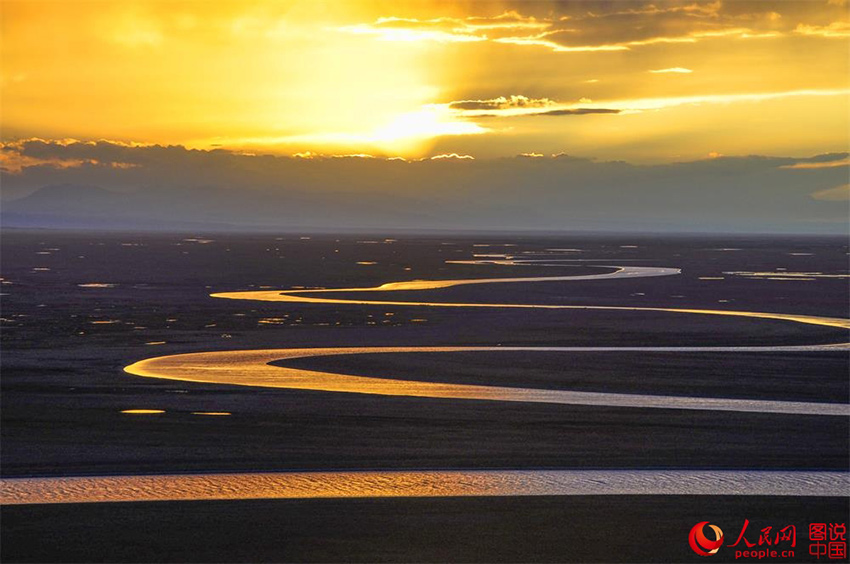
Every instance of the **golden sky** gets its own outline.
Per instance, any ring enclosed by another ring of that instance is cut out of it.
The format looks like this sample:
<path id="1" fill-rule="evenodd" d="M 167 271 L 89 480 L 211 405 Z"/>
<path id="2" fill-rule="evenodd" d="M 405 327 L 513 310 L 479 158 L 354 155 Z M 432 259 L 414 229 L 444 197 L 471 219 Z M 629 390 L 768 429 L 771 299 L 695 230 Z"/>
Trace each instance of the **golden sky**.
<path id="1" fill-rule="evenodd" d="M 560 153 L 635 162 L 667 162 L 719 155 L 768 155 L 801 156 L 846 150 L 848 145 L 850 29 L 847 4 L 840 0 L 617 2 L 283 2 L 79 1 L 2 1 L 2 141 L 30 138 L 97 140 L 223 148 L 277 154 L 365 154 L 414 158 L 453 153 L 479 158 Z"/>

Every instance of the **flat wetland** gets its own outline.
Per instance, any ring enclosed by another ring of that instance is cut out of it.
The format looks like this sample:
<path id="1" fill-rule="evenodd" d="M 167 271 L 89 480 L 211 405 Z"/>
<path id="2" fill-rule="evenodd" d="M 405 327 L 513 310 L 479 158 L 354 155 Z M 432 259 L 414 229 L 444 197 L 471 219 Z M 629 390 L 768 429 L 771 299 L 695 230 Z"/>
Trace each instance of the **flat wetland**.
<path id="1" fill-rule="evenodd" d="M 847 240 L 823 237 L 572 235 L 334 235 L 93 233 L 7 230 L 2 237 L 2 473 L 4 478 L 305 470 L 432 469 L 637 469 L 846 470 L 850 464 L 850 425 L 846 417 L 560 405 L 368 395 L 195 383 L 133 376 L 122 368 L 149 357 L 204 351 L 276 348 L 425 346 L 601 347 L 806 345 L 848 342 L 847 330 L 774 320 L 655 312 L 282 303 L 210 298 L 210 293 L 303 288 L 365 288 L 398 281 L 601 274 L 627 265 L 681 268 L 679 276 L 477 285 L 392 293 L 391 300 L 714 309 L 848 317 L 848 283 L 847 274 Z M 469 562 L 698 561 L 686 542 L 689 529 L 699 521 L 723 522 L 739 529 L 744 519 L 780 527 L 795 522 L 801 539 L 809 522 L 846 522 L 848 498 L 733 496 L 543 496 L 521 497 L 207 501 L 4 506 L 2 518 L 3 562 L 86 561 L 448 561 Z M 447 383 L 621 393 L 839 403 L 850 400 L 847 350 L 726 353 L 698 352 L 481 352 L 362 354 L 285 360 L 285 366 L 357 375 Z M 457 264 L 450 261 L 511 259 L 557 259 L 558 264 Z M 714 559 L 731 560 L 731 548 Z M 121 413 L 146 409 L 163 413 Z"/>

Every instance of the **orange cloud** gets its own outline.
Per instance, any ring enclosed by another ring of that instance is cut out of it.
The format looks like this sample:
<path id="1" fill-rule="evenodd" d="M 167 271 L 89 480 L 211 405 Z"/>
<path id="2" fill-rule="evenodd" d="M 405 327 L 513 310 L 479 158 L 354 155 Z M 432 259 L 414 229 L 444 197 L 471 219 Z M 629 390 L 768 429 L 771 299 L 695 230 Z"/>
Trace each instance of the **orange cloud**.
<path id="1" fill-rule="evenodd" d="M 811 36 L 817 36 L 827 38 L 845 38 L 850 37 L 850 22 L 844 22 L 840 21 L 831 23 L 827 26 L 823 26 L 800 24 L 794 29 L 794 33 Z"/>
<path id="2" fill-rule="evenodd" d="M 850 166 L 850 156 L 837 160 L 811 162 L 801 162 L 790 165 L 785 165 L 778 168 L 786 169 L 817 169 L 832 168 Z"/>
<path id="3" fill-rule="evenodd" d="M 845 184 L 832 188 L 818 191 L 811 194 L 811 197 L 816 200 L 827 201 L 846 201 L 850 200 L 850 184 Z"/>

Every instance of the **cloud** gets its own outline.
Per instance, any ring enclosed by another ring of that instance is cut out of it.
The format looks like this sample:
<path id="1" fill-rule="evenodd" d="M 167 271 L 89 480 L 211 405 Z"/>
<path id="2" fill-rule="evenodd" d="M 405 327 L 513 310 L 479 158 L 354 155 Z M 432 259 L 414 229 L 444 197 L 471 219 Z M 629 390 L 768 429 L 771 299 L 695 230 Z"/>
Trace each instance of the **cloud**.
<path id="1" fill-rule="evenodd" d="M 494 39 L 493 41 L 499 43 L 526 46 L 539 46 L 546 47 L 555 52 L 567 53 L 590 52 L 602 52 L 623 51 L 630 50 L 627 45 L 612 44 L 610 45 L 565 45 L 550 39 L 545 39 L 545 35 L 533 37 L 507 37 Z"/>
<path id="2" fill-rule="evenodd" d="M 577 108 L 573 109 L 558 109 L 532 113 L 527 115 L 538 116 L 570 116 L 579 115 L 602 114 L 617 114 L 622 111 L 618 109 L 604 108 Z"/>
<path id="3" fill-rule="evenodd" d="M 660 7 L 654 4 L 648 4 L 636 9 L 620 10 L 607 13 L 602 12 L 600 13 L 588 12 L 587 17 L 594 18 L 601 18 L 622 16 L 670 14 L 671 13 L 684 13 L 690 16 L 717 18 L 723 5 L 721 1 L 717 0 L 712 2 L 704 3 L 695 2 L 682 5 L 671 4 Z"/>
<path id="4" fill-rule="evenodd" d="M 497 32 L 542 30 L 550 26 L 550 22 L 537 20 L 533 17 L 524 16 L 514 11 L 509 11 L 493 17 L 480 17 L 472 16 L 464 18 L 443 17 L 427 19 L 392 17 L 382 17 L 370 24 L 360 24 L 338 27 L 338 31 L 349 33 L 375 36 L 382 41 L 431 41 L 441 43 L 463 43 L 487 41 L 489 38 L 487 34 Z"/>
<path id="5" fill-rule="evenodd" d="M 828 155 L 830 157 L 834 157 L 827 160 L 809 160 L 788 165 L 783 165 L 781 168 L 798 170 L 803 169 L 817 169 L 843 167 L 850 167 L 850 156 L 846 153 L 838 153 L 840 154 Z"/>
<path id="6" fill-rule="evenodd" d="M 664 74 L 668 73 L 681 74 L 688 74 L 693 73 L 693 70 L 687 68 L 677 67 L 673 67 L 669 68 L 651 70 L 647 71 L 654 74 Z"/>
<path id="7" fill-rule="evenodd" d="M 33 157 L 24 156 L 11 151 L 5 151 L 0 154 L 0 169 L 4 172 L 15 174 L 22 172 L 23 169 L 36 166 L 46 166 L 58 169 L 80 167 L 86 164 L 100 164 L 96 161 L 92 160 L 70 159 L 44 159 Z"/>
<path id="8" fill-rule="evenodd" d="M 795 33 L 809 36 L 817 36 L 827 38 L 845 38 L 850 37 L 850 22 L 837 21 L 839 22 L 833 22 L 826 26 L 809 25 L 805 24 L 799 24 L 794 30 Z"/>
<path id="9" fill-rule="evenodd" d="M 428 19 L 385 17 L 372 22 L 337 28 L 343 32 L 372 35 L 387 41 L 490 42 L 512 45 L 544 47 L 554 52 L 569 53 L 615 52 L 659 44 L 693 43 L 717 38 L 751 39 L 780 37 L 792 31 L 784 21 L 782 15 L 764 5 L 748 4 L 746 10 L 716 2 L 672 2 L 662 5 L 647 4 L 636 8 L 621 9 L 618 3 L 586 5 L 592 10 L 584 10 L 581 2 L 560 4 L 544 16 L 537 18 L 512 11 L 493 17 L 440 18 Z M 843 29 L 826 30 L 835 34 Z M 797 32 L 803 34 L 810 25 Z"/>
<path id="10" fill-rule="evenodd" d="M 515 11 L 510 11 L 494 17 L 468 17 L 463 21 L 463 25 L 468 28 L 478 30 L 506 30 L 515 29 L 536 30 L 548 28 L 549 24 L 546 20 L 539 20 L 533 17 L 524 16 Z"/>
<path id="11" fill-rule="evenodd" d="M 235 228 L 282 229 L 307 225 L 318 228 L 573 229 L 660 231 L 844 232 L 847 211 L 833 202 L 847 197 L 845 168 L 813 168 L 803 172 L 788 167 L 799 163 L 828 162 L 845 159 L 847 155 L 823 155 L 806 159 L 762 156 L 714 158 L 690 162 L 637 166 L 624 162 L 607 162 L 561 155 L 546 157 L 530 150 L 525 156 L 496 159 L 475 159 L 464 153 L 447 153 L 410 161 L 358 156 L 305 158 L 241 154 L 223 150 L 194 150 L 173 146 L 22 140 L 13 146 L 22 157 L 61 161 L 86 160 L 83 166 L 65 168 L 27 163 L 15 174 L 3 171 L 3 225 L 103 225 L 105 221 L 144 228 L 214 225 Z M 115 167 L 115 163 L 129 163 L 130 167 Z M 4 144 L 3 153 L 14 149 Z"/>
<path id="12" fill-rule="evenodd" d="M 773 92 L 747 93 L 713 94 L 674 97 L 646 98 L 604 102 L 605 106 L 617 109 L 622 112 L 657 110 L 685 105 L 716 104 L 725 104 L 741 102 L 756 102 L 795 97 L 813 97 L 846 96 L 850 93 L 850 89 L 807 89 L 803 90 L 797 90 Z"/>
<path id="13" fill-rule="evenodd" d="M 140 165 L 118 160 L 108 160 L 103 163 L 97 159 L 73 154 L 62 156 L 51 155 L 48 147 L 68 147 L 82 143 L 72 139 L 65 139 L 50 141 L 34 138 L 34 139 L 0 142 L 0 171 L 11 174 L 20 174 L 25 168 L 36 167 L 45 167 L 57 169 L 79 168 L 87 165 L 92 166 L 98 166 L 102 164 L 112 168 L 131 168 Z M 123 145 L 117 142 L 104 142 L 118 146 L 132 147 L 140 145 Z M 86 145 L 97 145 L 90 142 Z"/>
<path id="14" fill-rule="evenodd" d="M 450 102 L 448 105 L 449 109 L 456 110 L 502 110 L 512 108 L 539 108 L 555 105 L 554 101 L 546 98 L 536 99 L 529 98 L 521 95 L 512 95 L 508 97 L 502 97 L 485 100 L 465 100 Z"/>
<path id="15" fill-rule="evenodd" d="M 811 197 L 816 200 L 827 201 L 850 201 L 850 184 L 845 184 L 836 187 L 817 191 L 811 194 Z"/>
<path id="16" fill-rule="evenodd" d="M 671 97 L 626 99 L 595 102 L 588 99 L 582 99 L 574 103 L 560 102 L 546 98 L 533 99 L 515 95 L 486 100 L 466 100 L 450 102 L 444 106 L 453 111 L 460 117 L 477 118 L 534 116 L 567 116 L 597 114 L 615 114 L 662 110 L 687 105 L 744 103 L 798 97 L 844 96 L 850 94 L 850 89 L 811 89 L 774 92 L 713 94 Z"/>
<path id="17" fill-rule="evenodd" d="M 327 159 L 372 159 L 379 158 L 374 155 L 365 153 L 345 154 L 323 154 L 310 151 L 292 153 L 292 157 L 302 159 L 314 160 Z"/>
<path id="18" fill-rule="evenodd" d="M 442 43 L 462 42 L 460 43 L 488 41 L 488 33 L 541 30 L 550 26 L 551 22 L 545 20 L 540 21 L 533 17 L 524 16 L 515 11 L 509 11 L 493 17 L 470 16 L 465 18 L 444 17 L 425 19 L 394 17 L 382 17 L 369 24 L 360 24 L 338 27 L 338 31 L 349 33 L 371 35 L 385 41 L 432 41 Z"/>
<path id="19" fill-rule="evenodd" d="M 559 53 L 583 53 L 628 51 L 635 47 L 640 47 L 663 44 L 696 43 L 703 40 L 720 38 L 757 39 L 781 37 L 782 33 L 775 31 L 760 32 L 749 28 L 735 27 L 692 31 L 679 35 L 644 35 L 634 40 L 595 43 L 581 42 L 583 37 L 593 40 L 593 33 L 580 33 L 575 29 L 558 30 L 554 29 L 539 34 L 501 37 L 489 37 L 485 35 L 466 35 L 447 37 L 437 36 L 432 39 L 439 41 L 491 41 L 496 43 L 526 46 L 541 46 Z M 402 34 L 396 39 L 385 33 L 382 38 L 388 40 L 410 40 L 429 39 L 428 33 L 408 29 L 409 34 Z"/>
<path id="20" fill-rule="evenodd" d="M 465 154 L 450 153 L 448 154 L 441 154 L 432 156 L 429 160 L 474 160 L 473 156 Z"/>
<path id="21" fill-rule="evenodd" d="M 453 101 L 443 105 L 461 117 L 474 118 L 512 117 L 525 116 L 567 116 L 597 114 L 614 114 L 621 113 L 619 109 L 596 107 L 591 108 L 562 103 L 548 98 L 531 98 L 521 95 L 513 95 L 483 100 L 469 100 Z M 593 103 L 590 99 L 583 98 L 578 102 L 585 105 Z"/>

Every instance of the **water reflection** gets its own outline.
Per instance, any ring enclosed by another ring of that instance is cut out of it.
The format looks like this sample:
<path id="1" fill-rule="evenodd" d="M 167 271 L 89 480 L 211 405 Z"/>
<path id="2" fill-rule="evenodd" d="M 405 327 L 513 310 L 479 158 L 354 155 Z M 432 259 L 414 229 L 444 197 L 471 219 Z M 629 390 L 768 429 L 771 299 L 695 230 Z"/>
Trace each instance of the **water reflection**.
<path id="1" fill-rule="evenodd" d="M 429 398 L 539 403 L 636 408 L 648 408 L 845 416 L 850 415 L 850 405 L 829 403 L 610 393 L 456 384 L 394 379 L 390 377 L 369 377 L 308 370 L 284 366 L 271 366 L 271 362 L 289 359 L 353 354 L 397 353 L 508 352 L 568 352 L 572 353 L 622 351 L 635 352 L 755 352 L 837 350 L 833 345 L 814 346 L 746 347 L 372 347 L 277 349 L 205 352 L 164 356 L 140 361 L 125 368 L 126 372 L 139 376 L 192 382 L 394 396 L 407 396 Z"/>
<path id="2" fill-rule="evenodd" d="M 850 476 L 842 472 L 774 471 L 635 470 L 444 470 L 434 471 L 289 472 L 41 478 L 1 479 L 3 505 L 109 502 L 207 500 L 396 497 L 493 496 L 642 495 L 845 496 L 850 489 Z"/>
<path id="3" fill-rule="evenodd" d="M 316 390 L 335 392 L 456 399 L 649 408 L 850 416 L 850 406 L 843 404 L 606 393 L 453 384 L 346 375 L 269 365 L 274 361 L 303 357 L 374 353 L 416 353 L 474 351 L 479 352 L 520 351 L 528 353 L 551 351 L 575 353 L 621 351 L 638 352 L 744 352 L 815 351 L 847 349 L 849 343 L 804 346 L 707 347 L 370 347 L 225 351 L 175 355 L 144 360 L 124 368 L 127 372 L 140 376 L 207 383 Z M 308 289 L 301 288 L 282 291 L 250 291 L 211 294 L 217 298 L 310 303 L 403 306 L 568 309 L 645 312 L 664 312 L 757 318 L 850 329 L 850 319 L 778 313 L 704 309 L 610 306 L 426 302 L 413 302 L 315 296 L 343 292 L 381 292 L 440 289 L 458 285 L 632 278 L 676 275 L 682 271 L 674 268 L 618 266 L 614 271 L 595 275 L 574 276 L 402 281 L 368 288 Z M 416 322 L 427 321 L 417 317 Z"/>
<path id="4" fill-rule="evenodd" d="M 444 280 L 418 280 L 387 283 L 379 286 L 366 288 L 300 289 L 261 291 L 226 292 L 210 294 L 216 298 L 296 303 L 347 304 L 370 305 L 481 308 L 505 308 L 567 310 L 594 310 L 680 313 L 769 319 L 839 328 L 850 329 L 850 319 L 794 314 L 724 310 L 681 308 L 575 305 L 496 303 L 472 303 L 412 301 L 372 300 L 353 298 L 337 298 L 314 296 L 314 294 L 405 291 L 442 289 L 461 285 L 507 283 L 520 283 L 566 281 L 581 281 L 617 278 L 638 278 L 676 275 L 681 273 L 680 269 L 672 268 L 621 266 L 599 266 L 603 268 L 617 268 L 614 272 L 592 275 L 543 277 L 495 278 Z"/>

